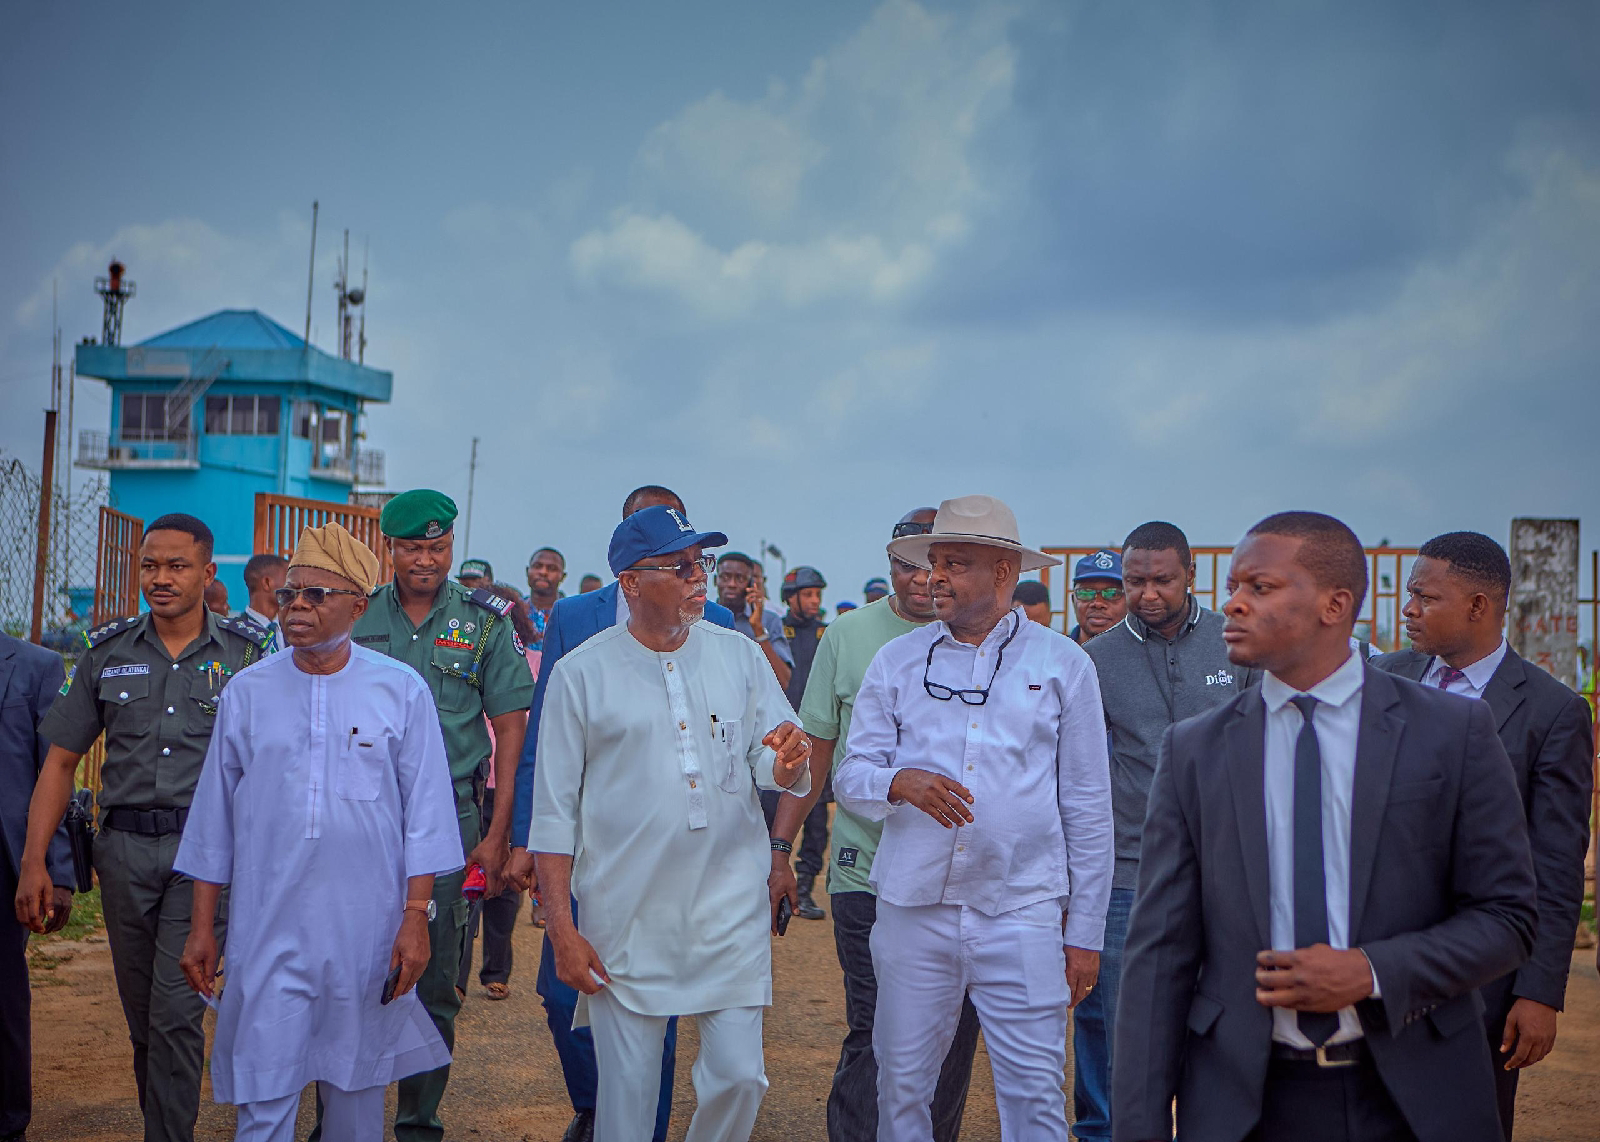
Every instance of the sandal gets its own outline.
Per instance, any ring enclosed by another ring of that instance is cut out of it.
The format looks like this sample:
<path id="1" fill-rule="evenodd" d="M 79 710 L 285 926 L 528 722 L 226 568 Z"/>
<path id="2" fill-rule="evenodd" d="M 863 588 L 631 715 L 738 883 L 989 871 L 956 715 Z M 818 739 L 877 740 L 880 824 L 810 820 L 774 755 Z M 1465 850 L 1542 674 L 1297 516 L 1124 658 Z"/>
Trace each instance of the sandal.
<path id="1" fill-rule="evenodd" d="M 488 999 L 493 1000 L 506 1000 L 509 996 L 509 988 L 507 984 L 499 982 L 494 982 L 483 985 Z"/>

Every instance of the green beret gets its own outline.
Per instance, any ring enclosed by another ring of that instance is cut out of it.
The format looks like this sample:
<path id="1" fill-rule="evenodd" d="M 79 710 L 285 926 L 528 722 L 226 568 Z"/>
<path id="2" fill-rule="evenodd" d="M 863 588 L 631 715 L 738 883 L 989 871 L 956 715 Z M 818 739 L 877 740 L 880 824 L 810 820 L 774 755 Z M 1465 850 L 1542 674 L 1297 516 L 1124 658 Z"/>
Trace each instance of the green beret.
<path id="1" fill-rule="evenodd" d="M 385 536 L 398 539 L 430 539 L 442 537 L 451 530 L 458 511 L 455 502 L 443 493 L 427 489 L 416 489 L 396 495 L 383 507 L 380 517 L 380 528 Z"/>

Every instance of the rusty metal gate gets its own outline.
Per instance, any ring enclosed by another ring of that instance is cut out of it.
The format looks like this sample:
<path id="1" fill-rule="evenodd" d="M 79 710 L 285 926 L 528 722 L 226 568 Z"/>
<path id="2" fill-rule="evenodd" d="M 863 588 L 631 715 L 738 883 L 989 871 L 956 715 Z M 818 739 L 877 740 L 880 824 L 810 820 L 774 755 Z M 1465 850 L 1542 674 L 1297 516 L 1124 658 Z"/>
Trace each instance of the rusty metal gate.
<path id="1" fill-rule="evenodd" d="M 344 504 L 258 492 L 255 499 L 253 552 L 258 553 L 273 553 L 290 558 L 303 528 L 338 522 L 375 552 L 380 562 L 380 583 L 392 575 L 392 567 L 379 525 L 380 508 L 355 504 Z"/>

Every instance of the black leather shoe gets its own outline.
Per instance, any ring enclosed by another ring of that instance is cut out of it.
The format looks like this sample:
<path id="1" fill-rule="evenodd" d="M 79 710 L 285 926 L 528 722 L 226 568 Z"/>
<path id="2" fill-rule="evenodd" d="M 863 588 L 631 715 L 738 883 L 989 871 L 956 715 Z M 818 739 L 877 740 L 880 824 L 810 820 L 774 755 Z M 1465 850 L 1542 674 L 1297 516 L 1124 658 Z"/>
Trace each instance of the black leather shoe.
<path id="1" fill-rule="evenodd" d="M 798 906 L 795 913 L 803 919 L 812 920 L 818 920 L 825 919 L 826 913 L 813 901 L 812 890 L 814 879 L 809 875 L 802 874 L 797 879 L 797 894 Z"/>
<path id="2" fill-rule="evenodd" d="M 594 1110 L 577 1110 L 563 1135 L 560 1142 L 593 1142 L 594 1134 Z"/>

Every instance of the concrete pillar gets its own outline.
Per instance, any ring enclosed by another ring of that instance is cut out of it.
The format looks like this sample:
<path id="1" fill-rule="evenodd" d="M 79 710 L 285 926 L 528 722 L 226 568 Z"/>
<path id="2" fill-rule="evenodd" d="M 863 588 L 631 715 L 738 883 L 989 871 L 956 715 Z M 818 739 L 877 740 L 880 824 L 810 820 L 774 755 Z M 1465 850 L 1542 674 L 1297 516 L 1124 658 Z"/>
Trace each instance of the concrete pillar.
<path id="1" fill-rule="evenodd" d="M 1519 654 L 1548 671 L 1565 684 L 1576 688 L 1579 617 L 1579 521 L 1575 519 L 1521 519 L 1512 520 L 1509 554 L 1513 572 L 1508 625 L 1508 641 Z"/>

